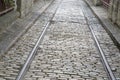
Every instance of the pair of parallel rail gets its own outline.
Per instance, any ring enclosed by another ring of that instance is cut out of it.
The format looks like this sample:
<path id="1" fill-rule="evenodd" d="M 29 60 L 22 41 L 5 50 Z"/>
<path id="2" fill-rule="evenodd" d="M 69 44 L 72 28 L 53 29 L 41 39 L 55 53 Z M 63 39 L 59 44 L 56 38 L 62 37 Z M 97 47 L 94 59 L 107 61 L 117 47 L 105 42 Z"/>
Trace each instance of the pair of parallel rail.
<path id="1" fill-rule="evenodd" d="M 26 61 L 19 74 L 16 79 L 17 80 L 23 80 L 24 77 L 28 69 L 36 54 L 39 46 L 43 39 L 47 30 L 51 23 L 51 22 L 50 20 L 46 25 L 38 40 L 35 45 L 28 57 Z M 91 27 L 88 25 L 94 40 L 100 54 L 99 53 L 104 69 L 105 67 L 106 72 L 108 76 L 108 79 L 111 80 L 118 80 L 114 77 L 116 76 L 114 75 L 110 66 L 107 60 L 103 51 L 97 38 L 92 28 L 93 27 Z M 51 17 L 51 21 L 52 19 L 54 16 L 58 8 L 57 8 L 52 18 Z M 87 21 L 87 18 L 86 19 Z"/>

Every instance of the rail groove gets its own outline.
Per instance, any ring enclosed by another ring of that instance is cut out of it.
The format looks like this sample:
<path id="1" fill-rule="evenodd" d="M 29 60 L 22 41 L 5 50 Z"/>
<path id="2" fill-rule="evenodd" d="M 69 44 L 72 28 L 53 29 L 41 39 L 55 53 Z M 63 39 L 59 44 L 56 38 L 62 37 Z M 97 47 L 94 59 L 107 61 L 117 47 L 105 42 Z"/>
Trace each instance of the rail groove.
<path id="1" fill-rule="evenodd" d="M 100 45 L 94 33 L 94 32 L 90 26 L 89 27 L 93 36 L 95 42 L 99 51 L 103 65 L 106 70 L 107 73 L 110 80 L 116 80 L 116 79 L 109 64 L 102 49 L 100 46 Z"/>
<path id="2" fill-rule="evenodd" d="M 111 68 L 109 64 L 103 51 L 97 38 L 91 26 L 88 25 L 88 22 L 87 24 L 90 30 L 92 35 L 95 42 L 95 44 L 98 49 L 99 53 L 103 66 L 105 69 L 108 76 L 109 80 L 118 80 L 114 77 L 116 76 L 114 75 Z M 87 19 L 86 17 L 86 21 L 89 21 Z"/>
<path id="3" fill-rule="evenodd" d="M 84 16 L 87 22 L 88 28 L 89 28 L 91 33 L 96 46 L 99 52 L 99 55 L 101 59 L 102 63 L 103 66 L 107 74 L 108 78 L 108 80 L 117 80 L 113 72 L 112 71 L 111 66 L 110 68 L 109 62 L 108 62 L 104 52 L 103 51 L 103 50 L 100 45 L 100 44 L 96 36 L 94 31 L 91 26 L 89 26 L 88 20 L 86 16 L 85 17 L 85 13 L 83 8 L 82 6 L 82 10 L 84 14 Z M 84 0 L 83 1 L 84 3 Z"/>
<path id="4" fill-rule="evenodd" d="M 24 65 L 16 79 L 17 80 L 23 80 L 24 76 L 26 73 L 31 63 L 35 56 L 38 49 L 39 44 L 40 44 L 43 39 L 46 32 L 51 23 L 53 18 L 56 13 L 58 8 L 59 8 L 59 4 L 58 6 L 55 11 L 55 12 L 52 17 L 50 21 L 49 20 L 45 27 L 43 31 L 35 45 L 28 57 Z M 87 23 L 87 24 L 90 30 L 96 45 L 98 49 L 99 53 L 103 66 L 105 69 L 108 76 L 109 80 L 118 80 L 114 77 L 116 76 L 114 75 L 110 66 L 107 60 L 103 51 L 97 38 L 91 26 L 88 25 L 88 21 Z M 86 20 L 87 22 L 88 20 L 87 19 L 85 16 Z M 62 0 L 61 1 L 62 3 Z"/>
<path id="5" fill-rule="evenodd" d="M 54 13 L 50 20 L 49 20 L 45 26 L 45 27 L 37 41 L 34 47 L 31 51 L 26 61 L 25 62 L 25 63 L 22 68 L 16 79 L 17 80 L 23 80 L 25 75 L 27 71 L 35 56 L 39 47 L 39 45 L 42 41 L 47 30 L 51 23 L 53 18 L 56 13 L 58 8 L 59 8 L 59 6 L 61 5 L 59 4 Z M 64 0 L 60 0 L 62 1 L 60 3 L 63 1 Z M 54 2 L 54 1 L 53 0 L 53 2 Z"/>

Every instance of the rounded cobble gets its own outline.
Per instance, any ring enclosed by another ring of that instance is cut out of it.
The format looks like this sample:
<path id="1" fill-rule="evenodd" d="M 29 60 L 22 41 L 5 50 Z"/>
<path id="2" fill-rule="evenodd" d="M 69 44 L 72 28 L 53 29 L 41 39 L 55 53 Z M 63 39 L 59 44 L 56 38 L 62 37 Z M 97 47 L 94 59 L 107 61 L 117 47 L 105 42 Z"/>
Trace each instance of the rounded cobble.
<path id="1" fill-rule="evenodd" d="M 102 47 L 103 52 L 104 52 L 108 62 L 109 63 L 114 74 L 116 78 L 119 78 L 120 76 L 120 68 L 119 70 L 120 66 L 120 51 L 119 50 L 115 45 L 112 40 L 103 27 L 100 23 L 98 19 L 94 16 L 88 16 L 89 14 L 93 14 L 88 7 L 85 3 L 86 2 L 82 2 L 85 4 L 82 4 L 83 9 L 86 9 L 87 6 L 88 9 L 85 11 L 83 10 L 84 13 L 86 18 L 87 18 L 88 27 L 89 26 L 91 26 L 99 42 L 101 47 Z"/>
<path id="2" fill-rule="evenodd" d="M 107 76 L 105 71 L 100 60 L 100 58 L 97 50 L 93 40 L 89 29 L 87 24 L 86 23 L 85 18 L 82 12 L 81 13 L 81 8 L 76 5 L 80 5 L 80 3 L 77 3 L 77 0 L 63 0 L 59 7 L 55 16 L 52 21 L 52 22 L 47 31 L 47 33 L 44 38 L 43 41 L 40 46 L 40 48 L 42 49 L 38 50 L 37 55 L 31 65 L 25 77 L 25 80 L 29 80 L 29 78 L 32 78 L 36 80 L 47 80 L 45 79 L 52 80 L 95 80 L 99 80 L 99 79 L 103 80 L 107 80 Z M 75 16 L 78 15 L 79 17 Z M 71 17 L 73 18 L 68 18 Z M 80 22 L 82 21 L 83 23 Z"/>
<path id="3" fill-rule="evenodd" d="M 34 46 L 38 38 L 43 30 L 43 29 L 54 13 L 56 8 L 57 8 L 57 5 L 56 6 L 55 3 L 53 3 L 54 5 L 50 6 L 49 9 L 46 10 L 35 23 L 22 37 L 18 40 L 15 44 L 4 56 L 0 61 L 1 65 L 0 63 L 0 80 L 15 80 L 24 63 L 25 63 L 25 61 L 27 58 L 30 52 Z M 40 11 L 38 10 L 42 7 L 40 6 L 33 6 L 37 8 L 34 9 L 36 10 Z M 50 9 L 54 6 L 54 9 L 51 11 Z M 36 3 L 39 4 L 41 4 L 41 2 Z M 56 3 L 57 4 L 60 2 L 56 2 Z"/>

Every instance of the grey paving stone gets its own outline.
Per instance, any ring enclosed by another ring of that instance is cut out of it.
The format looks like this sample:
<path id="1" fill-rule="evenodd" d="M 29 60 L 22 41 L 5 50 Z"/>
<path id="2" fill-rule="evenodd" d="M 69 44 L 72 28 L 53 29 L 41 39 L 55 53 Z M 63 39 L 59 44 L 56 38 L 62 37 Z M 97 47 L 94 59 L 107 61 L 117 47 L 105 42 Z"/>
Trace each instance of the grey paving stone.
<path id="1" fill-rule="evenodd" d="M 93 38 L 89 29 L 88 26 L 92 26 L 93 29 L 107 57 L 109 62 L 114 65 L 112 65 L 112 67 L 117 69 L 117 72 L 114 74 L 119 73 L 119 66 L 118 61 L 120 54 L 119 56 L 119 51 L 115 45 L 113 43 L 109 36 L 104 29 L 95 16 L 87 6 L 82 0 L 79 0 L 79 4 L 77 0 L 61 0 L 55 0 L 51 6 L 46 10 L 36 22 L 20 39 L 7 53 L 1 60 L 0 70 L 3 69 L 0 73 L 1 77 L 4 79 L 12 79 L 16 77 L 16 72 L 17 74 L 24 63 L 29 53 L 32 49 L 46 24 L 49 20 L 52 20 L 50 25 L 44 38 L 41 44 L 40 45 L 34 60 L 33 60 L 31 65 L 26 74 L 24 80 L 98 80 L 108 80 L 107 77 L 106 73 L 101 63 L 99 53 L 95 45 Z M 56 9 L 57 9 L 57 11 L 55 15 L 54 14 Z M 12 71 L 12 74 L 7 73 Z M 51 19 L 53 15 L 54 15 L 53 19 Z M 116 53 L 114 56 L 112 54 Z M 118 78 L 119 74 L 117 74 Z M 88 20 L 84 19 L 87 18 Z"/>
<path id="2" fill-rule="evenodd" d="M 45 70 L 48 69 L 48 73 L 47 71 L 43 76 L 52 80 L 52 78 L 58 78 L 68 80 L 66 79 L 70 80 L 74 79 L 79 80 L 79 79 L 86 80 L 86 79 L 91 80 L 97 79 L 97 75 L 98 76 L 102 79 L 108 77 L 104 74 L 105 72 L 98 56 L 98 52 L 95 46 L 89 29 L 86 23 L 86 21 L 81 21 L 85 24 L 81 24 L 81 22 L 77 21 L 72 21 L 72 19 L 69 20 L 68 17 L 74 17 L 70 15 L 73 15 L 78 16 L 84 13 L 82 12 L 79 13 L 79 11 L 83 11 L 80 9 L 82 8 L 75 5 L 81 5 L 81 3 L 77 3 L 77 0 L 63 0 L 54 17 L 51 25 L 47 31 L 47 33 L 44 38 L 43 41 L 40 46 L 41 47 L 43 52 L 38 54 L 35 58 L 35 59 L 31 65 L 32 65 L 29 70 L 30 71 L 33 66 L 37 66 L 38 65 L 36 64 L 40 64 L 39 69 L 41 69 Z M 43 68 L 44 64 L 51 64 L 51 66 L 47 67 L 45 65 L 44 69 Z M 84 15 L 80 16 L 80 19 L 81 19 L 85 20 Z M 98 23 L 100 22 L 96 22 L 93 20 L 94 23 Z M 74 13 L 76 13 L 78 12 L 79 15 L 75 14 Z M 73 13 L 69 12 L 70 9 Z M 61 17 L 60 14 L 62 15 L 62 19 Z M 28 75 L 30 74 L 26 74 L 26 76 Z M 94 19 L 96 19 L 95 16 Z M 46 76 L 50 75 L 49 76 L 49 77 Z M 101 76 L 102 74 L 103 76 L 103 77 Z M 93 15 L 92 12 L 91 14 Z M 90 14 L 89 16 L 91 17 Z M 76 17 L 75 20 L 77 19 Z M 91 22 L 92 24 L 92 19 Z M 64 8 L 63 6 L 64 4 Z M 69 5 L 69 9 L 68 7 Z M 36 69 L 35 67 L 34 69 Z M 74 6 L 71 6 L 72 5 Z M 38 62 L 39 60 L 39 63 Z"/>

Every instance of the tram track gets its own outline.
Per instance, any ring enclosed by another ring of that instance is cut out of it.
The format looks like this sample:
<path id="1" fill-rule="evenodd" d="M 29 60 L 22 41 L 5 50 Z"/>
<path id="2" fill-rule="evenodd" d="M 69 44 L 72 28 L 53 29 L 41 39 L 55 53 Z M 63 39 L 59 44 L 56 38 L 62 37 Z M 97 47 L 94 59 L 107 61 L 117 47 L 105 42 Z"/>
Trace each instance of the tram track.
<path id="1" fill-rule="evenodd" d="M 53 18 L 54 17 L 56 13 L 58 8 L 59 8 L 60 4 L 62 1 L 63 0 L 61 0 L 59 4 L 51 18 L 47 23 L 44 28 L 37 41 L 35 45 L 31 51 L 23 66 L 21 70 L 16 79 L 17 80 L 23 80 L 24 77 L 27 71 L 35 56 L 39 47 L 39 46 L 43 39 L 47 30 L 51 23 Z"/>
<path id="2" fill-rule="evenodd" d="M 16 80 L 23 80 L 23 78 L 31 63 L 34 58 L 39 47 L 38 46 L 42 40 L 44 36 L 46 31 L 50 24 L 50 22 L 48 22 L 43 31 L 35 45 L 28 57 L 23 67 L 18 76 Z"/>
<path id="3" fill-rule="evenodd" d="M 15 80 L 19 73 L 26 60 L 28 56 L 30 51 L 31 51 L 34 46 L 36 42 L 38 37 L 39 37 L 39 34 L 41 34 L 45 26 L 46 24 L 47 26 L 47 23 L 51 18 L 55 11 L 60 1 L 61 0 L 57 0 L 59 1 L 53 2 L 53 4 L 48 7 L 38 18 L 31 28 L 27 31 L 26 32 L 25 34 L 21 36 L 19 40 L 12 46 L 14 47 L 9 48 L 11 49 L 7 51 L 7 52 L 2 58 L 0 62 L 0 80 Z M 38 7 L 37 7 L 38 9 L 36 9 L 36 10 L 40 11 L 38 10 L 40 8 Z M 38 5 L 42 4 L 43 3 L 38 3 Z M 54 6 L 54 9 L 51 10 L 51 8 L 53 8 Z"/>
<path id="4" fill-rule="evenodd" d="M 26 61 L 26 62 L 23 67 L 19 75 L 16 80 L 22 80 L 26 72 L 32 61 L 35 56 L 36 53 L 38 49 L 38 47 L 44 37 L 45 34 L 48 27 L 50 26 L 51 22 L 50 20 L 45 27 L 42 33 L 34 47 L 31 52 L 27 60 Z M 98 49 L 98 51 L 100 54 L 99 55 L 101 56 L 101 60 L 106 71 L 109 78 L 109 80 L 116 80 L 116 79 L 111 69 L 111 67 L 110 67 L 108 62 L 102 49 L 100 46 L 99 42 L 96 37 L 94 31 L 93 32 L 92 27 L 88 26 L 90 30 L 93 37 L 93 41 L 94 40 L 96 45 Z M 53 17 L 50 19 L 51 21 L 54 16 L 53 14 Z M 56 13 L 55 11 L 54 15 Z M 87 17 L 86 20 L 87 22 Z"/>
<path id="5" fill-rule="evenodd" d="M 91 26 L 88 25 L 88 26 L 90 30 L 92 35 L 95 42 L 96 47 L 97 46 L 101 60 L 104 67 L 107 73 L 109 80 L 117 80 L 115 77 L 114 73 L 113 73 L 108 61 L 107 60 L 107 59 L 103 51 L 97 38 L 95 35 L 95 34 Z M 87 17 L 86 20 L 87 22 Z"/>
<path id="6" fill-rule="evenodd" d="M 117 80 L 116 76 L 115 78 L 114 72 L 113 72 L 109 63 L 103 50 L 99 42 L 98 38 L 97 38 L 95 33 L 92 27 L 92 26 L 89 25 L 89 23 L 88 19 L 85 15 L 85 13 L 83 7 L 82 8 L 86 21 L 87 21 L 87 24 L 91 32 L 91 34 L 93 37 L 93 39 L 98 50 L 101 61 L 105 70 L 108 77 L 108 80 Z M 83 0 L 83 2 L 84 2 L 84 1 Z"/>

